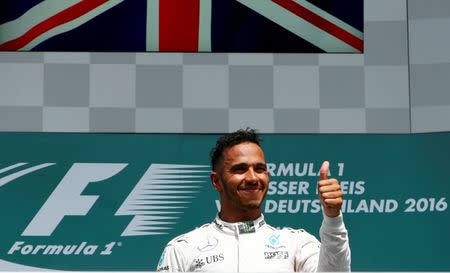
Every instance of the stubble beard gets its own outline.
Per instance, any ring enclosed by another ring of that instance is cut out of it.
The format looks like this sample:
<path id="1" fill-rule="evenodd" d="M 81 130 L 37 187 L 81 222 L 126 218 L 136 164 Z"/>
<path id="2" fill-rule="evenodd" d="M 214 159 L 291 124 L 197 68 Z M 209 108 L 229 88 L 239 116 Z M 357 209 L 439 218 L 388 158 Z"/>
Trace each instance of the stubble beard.
<path id="1" fill-rule="evenodd" d="M 266 190 L 263 196 L 260 200 L 251 200 L 248 202 L 241 202 L 243 201 L 236 192 L 236 195 L 231 194 L 228 186 L 227 181 L 221 179 L 224 190 L 225 198 L 231 201 L 231 202 L 235 208 L 244 211 L 260 210 L 261 208 L 262 203 L 267 193 L 267 191 Z"/>

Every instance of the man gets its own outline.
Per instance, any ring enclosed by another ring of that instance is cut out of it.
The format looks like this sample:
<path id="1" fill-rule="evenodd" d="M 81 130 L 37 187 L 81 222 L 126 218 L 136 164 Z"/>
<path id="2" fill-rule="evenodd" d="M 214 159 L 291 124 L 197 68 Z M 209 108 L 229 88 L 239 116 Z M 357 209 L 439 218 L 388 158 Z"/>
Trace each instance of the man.
<path id="1" fill-rule="evenodd" d="M 157 268 L 158 271 L 265 272 L 286 272 L 301 271 L 305 272 L 324 271 L 350 271 L 350 252 L 347 233 L 340 210 L 342 203 L 342 192 L 336 179 L 328 179 L 329 162 L 325 161 L 320 170 L 320 180 L 318 184 L 318 192 L 323 208 L 324 217 L 320 231 L 321 244 L 316 238 L 305 231 L 286 228 L 279 230 L 272 227 L 265 222 L 260 208 L 268 188 L 269 176 L 258 136 L 252 129 L 238 131 L 220 138 L 211 153 L 212 171 L 210 175 L 213 187 L 220 194 L 221 208 L 219 214 L 213 222 L 178 237 L 169 242 L 163 253 Z"/>

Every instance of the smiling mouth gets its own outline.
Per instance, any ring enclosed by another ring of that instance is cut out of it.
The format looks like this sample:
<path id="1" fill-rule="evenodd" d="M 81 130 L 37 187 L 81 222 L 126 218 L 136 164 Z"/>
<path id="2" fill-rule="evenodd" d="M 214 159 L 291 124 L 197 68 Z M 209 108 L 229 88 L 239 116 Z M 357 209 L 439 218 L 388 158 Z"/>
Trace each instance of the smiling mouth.
<path id="1" fill-rule="evenodd" d="M 238 190 L 242 192 L 254 193 L 264 190 L 258 187 L 256 188 L 245 188 Z"/>

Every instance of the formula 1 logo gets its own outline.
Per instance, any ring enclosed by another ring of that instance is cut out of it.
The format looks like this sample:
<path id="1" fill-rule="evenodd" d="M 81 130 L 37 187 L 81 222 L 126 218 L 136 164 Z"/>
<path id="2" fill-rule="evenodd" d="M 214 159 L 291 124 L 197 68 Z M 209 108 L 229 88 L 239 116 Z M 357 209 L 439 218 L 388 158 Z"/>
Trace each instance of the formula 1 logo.
<path id="1" fill-rule="evenodd" d="M 170 229 L 177 223 L 178 216 L 202 186 L 208 180 L 209 166 L 203 165 L 155 164 L 151 164 L 125 200 L 115 214 L 117 216 L 134 216 L 120 236 L 135 236 L 168 234 Z M 116 175 L 127 167 L 127 163 L 74 163 L 45 202 L 23 231 L 21 236 L 51 236 L 65 216 L 85 216 L 96 202 L 99 196 L 93 195 L 83 195 L 82 193 L 90 183 L 100 183 Z M 18 163 L 0 169 L 0 175 L 15 169 L 19 170 L 0 178 L 0 187 L 12 182 L 25 175 L 56 165 L 55 163 L 46 163 L 22 169 L 28 163 Z"/>

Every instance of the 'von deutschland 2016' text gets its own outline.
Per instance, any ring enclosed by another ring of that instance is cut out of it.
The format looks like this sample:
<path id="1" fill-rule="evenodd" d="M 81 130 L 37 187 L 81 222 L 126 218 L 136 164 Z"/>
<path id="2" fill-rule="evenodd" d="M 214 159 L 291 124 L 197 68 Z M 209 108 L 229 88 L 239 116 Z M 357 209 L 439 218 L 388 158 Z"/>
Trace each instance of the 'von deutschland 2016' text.
<path id="1" fill-rule="evenodd" d="M 321 211 L 321 205 L 320 200 L 316 199 L 311 200 L 307 199 L 289 199 L 277 200 L 269 199 L 265 201 L 264 210 L 265 213 L 317 213 Z M 341 210 L 345 213 L 390 213 L 396 211 L 398 208 L 398 202 L 393 199 L 369 200 L 363 199 L 361 200 L 343 200 L 343 204 Z"/>

